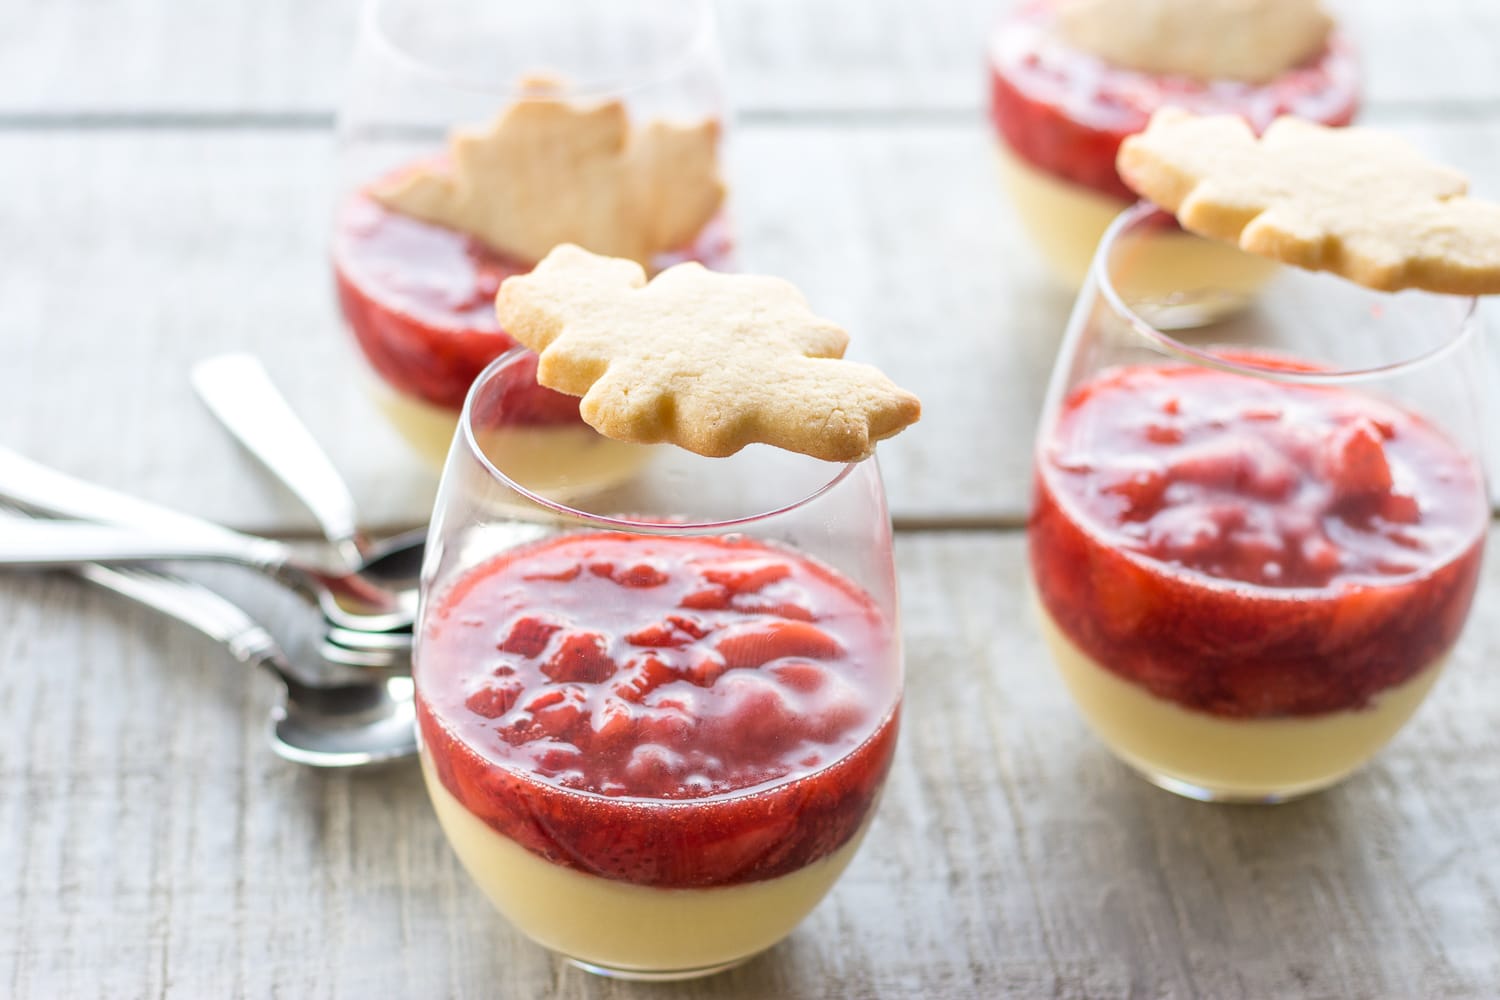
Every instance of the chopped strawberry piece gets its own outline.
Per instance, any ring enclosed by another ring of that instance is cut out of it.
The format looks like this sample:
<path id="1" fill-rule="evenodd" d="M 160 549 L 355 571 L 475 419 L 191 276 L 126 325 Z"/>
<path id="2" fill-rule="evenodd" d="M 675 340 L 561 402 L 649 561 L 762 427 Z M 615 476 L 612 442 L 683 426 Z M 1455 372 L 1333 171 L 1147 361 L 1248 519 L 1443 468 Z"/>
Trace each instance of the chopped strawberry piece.
<path id="1" fill-rule="evenodd" d="M 572 686 L 556 690 L 563 696 L 538 708 L 528 707 L 533 716 L 536 730 L 555 739 L 569 741 L 580 728 L 586 728 L 589 716 L 586 705 L 586 698 L 581 689 Z"/>
<path id="2" fill-rule="evenodd" d="M 669 647 L 682 647 L 704 637 L 711 630 L 689 616 L 679 615 L 668 615 L 664 621 L 637 630 L 626 635 L 626 641 L 633 645 L 658 648 Z"/>
<path id="3" fill-rule="evenodd" d="M 584 683 L 599 683 L 611 677 L 618 669 L 606 650 L 606 642 L 603 636 L 590 632 L 576 632 L 565 636 L 558 650 L 541 666 L 541 672 L 553 680 Z"/>
<path id="4" fill-rule="evenodd" d="M 790 575 L 791 569 L 784 560 L 757 559 L 716 564 L 702 568 L 702 576 L 705 581 L 725 587 L 735 594 L 759 591 L 769 584 L 785 579 Z"/>
<path id="5" fill-rule="evenodd" d="M 1287 496 L 1299 480 L 1299 473 L 1295 465 L 1279 452 L 1261 439 L 1245 436 L 1223 436 L 1207 442 L 1179 449 L 1166 471 L 1166 477 L 1172 482 L 1184 482 L 1269 499 L 1278 499 Z"/>
<path id="6" fill-rule="evenodd" d="M 731 594 L 727 587 L 715 586 L 689 593 L 680 600 L 679 606 L 686 609 L 701 610 L 723 610 L 729 606 Z"/>
<path id="7" fill-rule="evenodd" d="M 795 745 L 806 732 L 806 725 L 792 706 L 776 681 L 757 672 L 739 671 L 721 678 L 717 686 L 724 703 L 732 706 L 731 715 L 722 720 L 742 745 L 785 748 Z"/>
<path id="8" fill-rule="evenodd" d="M 628 587 L 647 588 L 660 586 L 669 581 L 669 576 L 658 568 L 646 563 L 640 563 L 622 570 L 614 576 L 615 582 Z"/>
<path id="9" fill-rule="evenodd" d="M 728 667 L 757 667 L 781 657 L 804 657 L 816 659 L 832 659 L 843 655 L 844 649 L 834 638 L 815 626 L 804 622 L 790 621 L 772 621 L 738 629 L 722 638 L 715 644 L 715 648 Z"/>
<path id="10" fill-rule="evenodd" d="M 667 699 L 670 704 L 655 706 L 641 710 L 637 720 L 638 738 L 643 744 L 648 743 L 669 747 L 680 747 L 688 745 L 693 739 L 697 727 L 693 717 L 680 707 L 685 701 L 679 697 Z"/>
<path id="11" fill-rule="evenodd" d="M 790 689 L 802 693 L 814 693 L 826 685 L 829 679 L 829 672 L 823 667 L 811 662 L 796 661 L 775 665 L 769 672 Z"/>
<path id="12" fill-rule="evenodd" d="M 530 713 L 535 713 L 559 704 L 566 700 L 567 696 L 565 689 L 557 687 L 549 687 L 534 695 L 525 705 L 523 711 Z"/>
<path id="13" fill-rule="evenodd" d="M 1415 497 L 1403 494 L 1391 492 L 1381 500 L 1380 514 L 1384 519 L 1393 523 L 1408 524 L 1417 524 L 1421 518 L 1421 506 Z"/>
<path id="14" fill-rule="evenodd" d="M 506 683 L 487 685 L 469 695 L 465 702 L 466 707 L 477 715 L 490 719 L 498 718 L 511 710 L 524 688 L 522 683 L 517 680 Z"/>
<path id="15" fill-rule="evenodd" d="M 685 679 L 694 684 L 701 687 L 710 687 L 729 667 L 721 656 L 710 654 L 704 656 L 687 668 L 684 672 Z"/>
<path id="16" fill-rule="evenodd" d="M 613 685 L 613 690 L 618 697 L 633 703 L 642 701 L 647 695 L 662 685 L 677 679 L 678 674 L 657 656 L 648 654 L 627 661 L 625 674 Z"/>
<path id="17" fill-rule="evenodd" d="M 593 575 L 611 580 L 621 586 L 646 588 L 660 586 L 666 583 L 670 577 L 658 567 L 644 562 L 622 567 L 610 562 L 594 562 L 588 568 Z"/>
<path id="18" fill-rule="evenodd" d="M 498 645 L 500 650 L 531 658 L 538 656 L 545 650 L 553 635 L 562 629 L 564 625 L 536 616 L 527 616 L 517 620 L 504 641 Z"/>
<path id="19" fill-rule="evenodd" d="M 1127 506 L 1123 516 L 1133 520 L 1145 519 L 1160 509 L 1169 480 L 1159 469 L 1144 469 L 1132 473 L 1128 477 L 1111 482 L 1103 487 L 1105 492 L 1120 496 L 1126 500 Z"/>
<path id="20" fill-rule="evenodd" d="M 650 790 L 659 795 L 674 788 L 686 774 L 687 764 L 682 755 L 659 744 L 649 743 L 637 746 L 632 752 L 624 768 L 624 777 L 637 787 Z"/>
<path id="21" fill-rule="evenodd" d="M 1392 472 L 1385 453 L 1384 436 L 1373 421 L 1359 417 L 1333 432 L 1328 441 L 1324 455 L 1325 471 L 1340 501 L 1382 496 L 1390 492 L 1394 484 Z"/>
<path id="22" fill-rule="evenodd" d="M 583 762 L 583 753 L 575 746 L 565 743 L 555 743 L 535 753 L 533 759 L 539 771 L 544 774 L 551 775 L 579 767 Z"/>
<path id="23" fill-rule="evenodd" d="M 577 578 L 582 572 L 582 564 L 574 563 L 555 570 L 535 570 L 524 575 L 523 579 L 530 581 L 538 581 L 569 582 Z"/>
<path id="24" fill-rule="evenodd" d="M 788 602 L 758 602 L 753 595 L 738 595 L 733 599 L 732 606 L 734 611 L 748 615 L 762 615 L 808 622 L 816 620 L 814 613 L 806 607 Z"/>
<path id="25" fill-rule="evenodd" d="M 590 721 L 591 735 L 589 742 L 591 751 L 598 753 L 607 753 L 613 748 L 629 743 L 634 736 L 636 721 L 635 712 L 627 702 L 617 698 L 609 698 L 593 715 Z"/>

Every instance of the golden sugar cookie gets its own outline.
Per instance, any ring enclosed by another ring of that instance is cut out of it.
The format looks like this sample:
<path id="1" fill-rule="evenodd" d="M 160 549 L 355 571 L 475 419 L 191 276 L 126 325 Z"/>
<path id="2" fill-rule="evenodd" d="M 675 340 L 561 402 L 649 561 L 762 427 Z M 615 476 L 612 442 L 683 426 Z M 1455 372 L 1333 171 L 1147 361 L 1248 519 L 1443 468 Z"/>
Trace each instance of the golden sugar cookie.
<path id="1" fill-rule="evenodd" d="M 871 366 L 841 359 L 849 338 L 840 327 L 815 315 L 795 287 L 780 278 L 714 273 L 693 262 L 675 265 L 648 282 L 644 270 L 634 261 L 595 255 L 573 245 L 555 248 L 531 273 L 506 279 L 497 297 L 497 316 L 508 334 L 540 354 L 539 383 L 581 397 L 580 414 L 606 437 L 638 443 L 670 442 L 705 456 L 727 456 L 756 441 L 831 461 L 856 461 L 871 454 L 873 446 L 919 419 L 920 402 Z"/>

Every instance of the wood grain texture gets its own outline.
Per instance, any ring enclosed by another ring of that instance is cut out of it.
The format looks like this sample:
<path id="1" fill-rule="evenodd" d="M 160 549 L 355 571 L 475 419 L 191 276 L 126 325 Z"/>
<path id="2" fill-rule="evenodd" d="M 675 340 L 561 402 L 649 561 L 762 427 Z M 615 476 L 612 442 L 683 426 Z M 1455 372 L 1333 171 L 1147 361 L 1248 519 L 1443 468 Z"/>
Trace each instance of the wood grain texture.
<path id="1" fill-rule="evenodd" d="M 29 122 L 62 116 L 92 119 L 202 117 L 252 124 L 267 117 L 303 121 L 329 116 L 335 107 L 357 20 L 356 0 L 266 0 L 262 3 L 190 4 L 161 0 L 127 0 L 57 3 L 44 0 L 11 0 L 0 9 L 0 119 Z M 723 46 L 738 107 L 753 113 L 978 109 L 985 100 L 982 66 L 987 35 L 1012 0 L 943 0 L 939 3 L 874 5 L 860 0 L 717 0 Z M 1500 8 L 1487 0 L 1332 0 L 1362 53 L 1369 105 L 1420 105 L 1461 111 L 1464 106 L 1500 102 L 1500 73 L 1491 42 L 1500 35 Z"/>
<path id="2" fill-rule="evenodd" d="M 295 132 L 198 134 L 150 131 L 0 135 L 0 257 L 6 362 L 0 366 L 0 442 L 71 472 L 238 526 L 271 533 L 312 530 L 308 516 L 243 455 L 193 397 L 186 376 L 193 361 L 227 350 L 257 353 L 348 478 L 370 524 L 395 528 L 425 521 L 436 477 L 392 433 L 366 397 L 363 372 L 334 308 L 325 254 L 333 153 L 328 136 Z M 729 149 L 743 268 L 785 275 L 803 288 L 816 309 L 852 330 L 851 356 L 874 362 L 926 401 L 923 422 L 880 448 L 892 509 L 899 522 L 1019 523 L 1028 502 L 1030 443 L 1047 378 L 1072 301 L 1034 261 L 998 188 L 986 130 L 980 125 L 842 127 L 786 124 L 743 127 Z M 1500 188 L 1500 123 L 1407 126 L 1422 145 Z"/>
<path id="3" fill-rule="evenodd" d="M 12 194 L 0 207 L 0 301 L 7 302 L 7 363 L 0 367 L 0 442 L 70 471 L 226 522 L 259 530 L 308 529 L 310 521 L 239 452 L 193 397 L 185 375 L 193 361 L 225 350 L 256 352 L 348 477 L 370 524 L 395 526 L 425 521 L 435 477 L 409 454 L 364 396 L 363 373 L 333 305 L 325 254 L 332 147 L 325 136 L 298 133 L 194 135 L 150 132 L 0 136 L 0 174 Z M 977 128 L 919 130 L 765 127 L 742 129 L 731 150 L 744 266 L 784 274 L 801 284 L 816 308 L 854 331 L 851 356 L 876 362 L 929 402 L 922 424 L 881 449 L 897 516 L 1016 514 L 1023 504 L 1027 444 L 1041 377 L 1049 366 L 1069 302 L 1032 267 L 1001 205 L 984 134 Z M 981 462 L 963 456 L 981 441 Z"/>
<path id="4" fill-rule="evenodd" d="M 737 971 L 695 984 L 648 988 L 603 982 L 561 964 L 511 931 L 464 878 L 434 822 L 414 766 L 360 775 L 315 774 L 275 760 L 261 741 L 270 685 L 236 674 L 210 643 L 65 579 L 0 579 L 0 890 L 0 991 L 10 997 L 361 997 L 752 998 L 1212 997 L 1490 997 L 1500 976 L 1500 799 L 1493 782 L 1500 626 L 1477 614 L 1431 701 L 1374 765 L 1333 791 L 1279 808 L 1217 807 L 1180 800 L 1135 778 L 1085 732 L 1044 654 L 1025 595 L 1022 537 L 1014 533 L 907 534 L 898 540 L 908 666 L 906 726 L 887 793 L 864 849 L 832 894 L 788 941 Z M 222 573 L 213 578 L 290 632 L 300 610 Z M 1494 604 L 1500 570 L 1492 561 L 1480 604 Z"/>

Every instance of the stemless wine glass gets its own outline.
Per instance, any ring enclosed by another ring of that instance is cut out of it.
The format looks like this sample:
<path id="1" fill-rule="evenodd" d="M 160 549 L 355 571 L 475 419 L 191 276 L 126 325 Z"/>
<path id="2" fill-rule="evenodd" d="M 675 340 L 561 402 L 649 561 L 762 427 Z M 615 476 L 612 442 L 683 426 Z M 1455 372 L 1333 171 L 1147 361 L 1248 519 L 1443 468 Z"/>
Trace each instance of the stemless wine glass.
<path id="1" fill-rule="evenodd" d="M 1337 29 L 1311 57 L 1268 80 L 1251 81 L 1229 77 L 1198 78 L 1180 73 L 1156 73 L 1114 64 L 1068 40 L 1061 4 L 1051 0 L 1025 0 L 1010 7 L 991 33 L 986 57 L 990 116 L 1003 183 L 1019 221 L 1040 259 L 1068 289 L 1077 289 L 1086 277 L 1096 246 L 1114 217 L 1129 206 L 1136 196 L 1117 174 L 1115 159 L 1124 137 L 1142 131 L 1156 109 L 1179 106 L 1199 114 L 1238 114 L 1260 133 L 1279 115 L 1291 115 L 1331 126 L 1350 124 L 1359 103 L 1359 65 L 1349 40 Z M 1241 269 L 1240 283 L 1252 288 L 1266 269 L 1264 262 L 1225 244 L 1196 244 L 1197 259 L 1185 251 L 1191 239 L 1157 241 L 1157 252 L 1177 255 L 1179 265 L 1198 266 L 1204 256 L 1216 267 Z M 1247 8 L 1241 16 L 1250 21 L 1269 12 L 1264 8 Z M 1182 4 L 1178 14 L 1189 14 L 1193 7 Z M 1171 25 L 1156 25 L 1171 34 Z"/>
<path id="2" fill-rule="evenodd" d="M 1416 711 L 1457 639 L 1475 591 L 1489 510 L 1479 460 L 1482 360 L 1473 300 L 1417 292 L 1379 293 L 1331 276 L 1284 267 L 1248 308 L 1225 311 L 1223 291 L 1207 281 L 1169 293 L 1170 275 L 1150 272 L 1164 214 L 1144 204 L 1123 213 L 1107 234 L 1073 315 L 1053 376 L 1038 438 L 1029 552 L 1042 627 L 1066 685 L 1089 725 L 1118 756 L 1152 781 L 1181 794 L 1210 800 L 1275 801 L 1331 785 L 1367 761 Z"/>
<path id="3" fill-rule="evenodd" d="M 591 106 L 619 100 L 636 126 L 653 120 L 723 123 L 726 112 L 723 68 L 708 0 L 570 0 L 563 4 L 539 0 L 368 0 L 337 125 L 339 190 L 333 225 L 332 258 L 340 309 L 372 374 L 368 381 L 382 410 L 406 438 L 436 465 L 443 461 L 465 393 L 480 369 L 516 344 L 500 330 L 493 313 L 494 295 L 504 277 L 529 270 L 536 262 L 511 258 L 462 233 L 386 210 L 367 195 L 369 187 L 415 166 L 445 163 L 447 138 L 456 127 L 485 127 L 513 104 L 546 99 Z M 726 268 L 732 251 L 728 227 L 721 211 L 687 245 L 659 254 L 655 267 L 694 258 L 711 267 Z M 538 439 L 545 439 L 556 422 L 568 423 L 567 406 L 542 392 L 512 415 Z"/>
<path id="4" fill-rule="evenodd" d="M 756 444 L 728 458 L 706 459 L 669 445 L 637 447 L 629 474 L 603 486 L 587 472 L 574 480 L 512 448 L 506 409 L 531 385 L 536 358 L 518 349 L 491 363 L 471 388 L 441 482 L 424 571 L 414 662 L 424 772 L 437 815 L 461 862 L 500 911 L 525 935 L 593 972 L 639 979 L 681 979 L 729 968 L 780 940 L 815 906 L 851 859 L 870 821 L 894 751 L 901 696 L 901 657 L 889 517 L 875 459 L 840 466 Z"/>

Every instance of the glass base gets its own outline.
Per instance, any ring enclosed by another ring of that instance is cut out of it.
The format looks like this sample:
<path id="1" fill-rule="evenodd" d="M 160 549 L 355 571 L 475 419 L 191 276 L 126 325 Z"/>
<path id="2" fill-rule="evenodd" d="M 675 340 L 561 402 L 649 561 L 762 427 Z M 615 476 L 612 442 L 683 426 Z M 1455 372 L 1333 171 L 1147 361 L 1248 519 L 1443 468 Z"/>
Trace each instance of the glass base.
<path id="1" fill-rule="evenodd" d="M 1157 772 L 1129 765 L 1134 771 L 1155 786 L 1183 797 L 1197 801 L 1224 804 L 1249 805 L 1275 805 L 1299 799 L 1316 793 L 1343 779 L 1342 775 L 1325 783 L 1279 792 L 1257 793 L 1217 789 L 1198 785 Z"/>
<path id="2" fill-rule="evenodd" d="M 700 978 L 723 972 L 740 966 L 755 956 L 750 955 L 713 965 L 688 969 L 656 971 L 618 968 L 589 962 L 565 955 L 565 960 L 581 970 L 603 977 L 631 981 L 654 982 L 672 982 Z"/>

